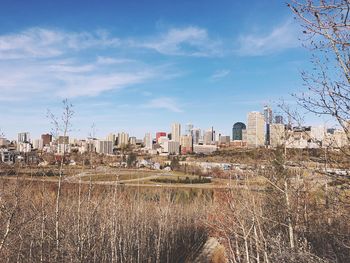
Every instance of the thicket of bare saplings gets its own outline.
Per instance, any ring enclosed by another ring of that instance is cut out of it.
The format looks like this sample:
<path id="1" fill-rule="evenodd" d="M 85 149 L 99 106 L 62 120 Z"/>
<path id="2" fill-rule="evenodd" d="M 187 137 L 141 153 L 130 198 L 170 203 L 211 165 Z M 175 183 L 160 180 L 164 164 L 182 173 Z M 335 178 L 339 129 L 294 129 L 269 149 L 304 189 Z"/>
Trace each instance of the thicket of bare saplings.
<path id="1" fill-rule="evenodd" d="M 284 166 L 285 160 L 283 154 L 277 150 L 272 164 L 272 168 L 268 170 L 257 170 L 255 174 L 264 176 L 268 184 L 259 192 L 240 190 L 242 191 L 233 190 L 228 193 L 222 194 L 222 206 L 217 206 L 212 218 L 208 225 L 221 239 L 227 249 L 227 253 L 232 262 L 349 262 L 350 256 L 350 191 L 335 187 L 330 187 L 321 182 L 308 180 L 303 170 L 292 171 Z M 249 178 L 245 185 L 250 189 Z"/>
<path id="2" fill-rule="evenodd" d="M 225 247 L 227 258 L 232 262 L 347 262 L 350 257 L 350 221 L 349 192 L 331 186 L 326 190 L 305 179 L 303 174 L 292 172 L 284 168 L 282 155 L 277 154 L 271 170 L 256 171 L 270 182 L 260 191 L 251 191 L 248 177 L 246 181 L 247 190 L 234 187 L 238 181 L 232 180 L 233 188 L 229 191 L 217 191 L 213 197 L 212 191 L 198 190 L 166 190 L 129 188 L 121 185 L 109 186 L 100 186 L 66 183 L 62 183 L 59 211 L 59 247 L 56 246 L 56 224 L 55 204 L 57 192 L 57 183 L 0 178 L 0 256 L 3 262 L 192 262 L 209 236 L 216 236 Z"/>
<path id="3" fill-rule="evenodd" d="M 139 192 L 135 190 L 123 191 L 121 186 L 115 187 L 92 187 L 75 184 L 63 184 L 62 188 L 59 213 L 59 245 L 57 250 L 56 244 L 55 221 L 55 202 L 58 185 L 46 182 L 32 182 L 24 181 L 20 180 L 0 180 L 1 189 L 0 238 L 0 256 L 2 262 L 183 262 L 190 259 L 191 255 L 201 247 L 207 239 L 207 232 L 201 225 L 206 215 L 206 210 L 211 204 L 206 198 L 198 198 L 190 202 L 180 202 L 174 192 L 166 191 Z"/>

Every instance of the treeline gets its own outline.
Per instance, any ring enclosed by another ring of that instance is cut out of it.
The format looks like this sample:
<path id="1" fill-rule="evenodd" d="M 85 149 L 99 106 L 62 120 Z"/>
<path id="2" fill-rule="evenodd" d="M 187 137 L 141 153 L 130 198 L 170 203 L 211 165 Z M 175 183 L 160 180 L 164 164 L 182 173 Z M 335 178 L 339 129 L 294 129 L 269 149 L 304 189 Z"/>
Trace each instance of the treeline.
<path id="1" fill-rule="evenodd" d="M 197 178 L 191 178 L 187 177 L 183 179 L 183 178 L 178 177 L 177 179 L 167 178 L 159 178 L 151 179 L 151 181 L 159 183 L 178 184 L 195 184 L 210 183 L 212 182 L 210 178 L 201 177 Z"/>

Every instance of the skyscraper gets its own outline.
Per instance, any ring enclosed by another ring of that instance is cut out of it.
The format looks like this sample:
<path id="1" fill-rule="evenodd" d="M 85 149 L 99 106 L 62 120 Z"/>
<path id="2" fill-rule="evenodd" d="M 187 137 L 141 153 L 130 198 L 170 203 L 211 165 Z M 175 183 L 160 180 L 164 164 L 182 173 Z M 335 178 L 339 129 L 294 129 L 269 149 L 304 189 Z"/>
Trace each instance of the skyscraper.
<path id="1" fill-rule="evenodd" d="M 247 130 L 247 145 L 250 147 L 256 147 L 263 146 L 265 143 L 265 138 L 264 134 L 265 126 L 264 116 L 259 112 L 250 112 L 248 113 Z"/>
<path id="2" fill-rule="evenodd" d="M 270 143 L 270 123 L 271 125 L 273 120 L 272 109 L 267 105 L 265 105 L 264 108 L 264 114 L 265 128 L 265 145 L 269 145 Z"/>
<path id="3" fill-rule="evenodd" d="M 25 142 L 30 142 L 30 133 L 28 132 L 21 132 L 23 133 L 18 133 L 18 143 Z"/>
<path id="4" fill-rule="evenodd" d="M 264 108 L 264 119 L 265 123 L 270 124 L 271 124 L 273 119 L 272 110 L 268 105 L 265 105 Z"/>
<path id="5" fill-rule="evenodd" d="M 193 138 L 193 144 L 199 144 L 199 142 L 201 138 L 201 130 L 196 128 L 195 128 L 191 130 L 192 140 Z"/>
<path id="6" fill-rule="evenodd" d="M 107 141 L 111 141 L 113 145 L 115 144 L 116 140 L 116 135 L 114 133 L 110 133 L 106 138 Z"/>
<path id="7" fill-rule="evenodd" d="M 189 123 L 187 125 L 186 123 L 185 134 L 186 135 L 191 135 L 191 132 L 194 127 L 193 124 Z"/>
<path id="8" fill-rule="evenodd" d="M 112 154 L 113 152 L 113 141 L 107 140 L 97 140 L 95 143 L 96 148 L 96 152 L 100 154 Z"/>
<path id="9" fill-rule="evenodd" d="M 178 142 L 171 140 L 166 142 L 165 143 L 165 150 L 170 154 L 179 154 L 180 145 L 179 142 Z"/>
<path id="10" fill-rule="evenodd" d="M 238 122 L 234 124 L 232 130 L 232 140 L 235 141 L 242 141 L 243 139 L 243 130 L 246 130 L 246 126 L 245 124 L 241 122 Z"/>
<path id="11" fill-rule="evenodd" d="M 172 125 L 172 140 L 180 143 L 181 131 L 181 125 L 179 123 L 175 123 L 173 124 Z"/>
<path id="12" fill-rule="evenodd" d="M 205 145 L 211 145 L 213 142 L 213 133 L 212 129 L 210 129 L 204 132 L 203 143 Z"/>
<path id="13" fill-rule="evenodd" d="M 153 146 L 152 136 L 151 133 L 146 133 L 144 139 L 145 148 L 148 150 L 152 150 Z"/>
<path id="14" fill-rule="evenodd" d="M 33 141 L 33 148 L 35 149 L 42 150 L 44 145 L 43 142 L 43 140 L 41 139 L 36 139 L 34 140 Z"/>
<path id="15" fill-rule="evenodd" d="M 124 132 L 120 133 L 118 133 L 118 145 L 119 147 L 123 145 L 124 145 L 124 146 L 129 144 L 129 134 Z"/>

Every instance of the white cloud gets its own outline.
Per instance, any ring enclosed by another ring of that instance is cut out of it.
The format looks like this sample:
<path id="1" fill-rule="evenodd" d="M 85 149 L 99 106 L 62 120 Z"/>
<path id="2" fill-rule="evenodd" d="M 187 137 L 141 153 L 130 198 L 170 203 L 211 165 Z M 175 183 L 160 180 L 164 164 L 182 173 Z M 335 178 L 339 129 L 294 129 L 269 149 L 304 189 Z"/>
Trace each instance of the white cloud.
<path id="1" fill-rule="evenodd" d="M 157 109 L 165 109 L 174 112 L 179 113 L 184 111 L 179 107 L 179 105 L 174 98 L 166 97 L 159 97 L 161 98 L 156 98 L 151 100 L 147 103 L 143 105 L 144 108 Z"/>
<path id="2" fill-rule="evenodd" d="M 97 63 L 103 65 L 121 64 L 123 63 L 136 62 L 135 60 L 129 59 L 120 59 L 109 57 L 98 56 L 97 59 Z"/>
<path id="3" fill-rule="evenodd" d="M 219 70 L 215 72 L 214 73 L 211 77 L 211 79 L 215 80 L 218 79 L 223 78 L 229 75 L 231 71 L 226 69 L 221 69 L 223 70 Z"/>
<path id="4" fill-rule="evenodd" d="M 98 56 L 95 61 L 90 55 L 100 54 L 100 49 L 104 49 L 102 53 L 111 52 L 122 43 L 119 39 L 110 37 L 105 31 L 99 31 L 91 33 L 83 32 L 76 33 L 40 28 L 32 28 L 15 34 L 0 35 L 0 101 L 11 101 L 58 97 L 96 96 L 105 91 L 117 90 L 134 85 L 144 83 L 153 79 L 165 78 L 166 67 L 158 66 L 151 66 L 139 61 L 131 59 L 106 56 Z M 83 49 L 87 50 L 83 53 L 79 52 Z"/>
<path id="5" fill-rule="evenodd" d="M 221 55 L 221 42 L 210 39 L 206 30 L 202 28 L 190 26 L 185 28 L 175 28 L 171 29 L 166 33 L 159 36 L 154 37 L 153 39 L 140 44 L 134 41 L 133 45 L 142 47 L 152 49 L 162 54 L 169 55 L 195 56 L 197 57 L 212 56 L 216 56 Z"/>
<path id="6" fill-rule="evenodd" d="M 275 28 L 270 32 L 266 34 L 250 34 L 242 35 L 239 39 L 239 47 L 237 51 L 238 55 L 251 56 L 257 56 L 268 55 L 280 52 L 286 49 L 298 47 L 300 46 L 300 42 L 298 38 L 300 34 L 299 29 L 292 21 L 289 20 L 281 25 Z"/>
<path id="7" fill-rule="evenodd" d="M 159 35 L 144 40 L 133 38 L 130 40 L 111 37 L 106 31 L 82 32 L 69 32 L 61 30 L 36 27 L 19 32 L 0 36 L 0 60 L 32 58 L 54 58 L 65 54 L 70 51 L 75 52 L 83 49 L 94 48 L 114 48 L 118 47 L 133 48 L 145 48 L 154 50 L 162 54 L 169 55 L 196 56 L 196 57 L 211 56 L 218 56 L 222 54 L 222 45 L 220 41 L 211 39 L 208 34 L 206 29 L 192 26 L 181 28 L 173 28 Z M 104 64 L 110 64 L 119 63 L 120 61 L 114 58 L 100 56 L 99 63 Z"/>
<path id="8" fill-rule="evenodd" d="M 133 68 L 124 70 L 125 64 L 109 65 L 104 66 L 100 65 L 96 62 L 85 64 L 78 61 L 61 61 L 53 60 L 45 61 L 25 62 L 16 60 L 11 62 L 0 62 L 0 101 L 9 101 L 36 98 L 68 97 L 89 96 L 96 96 L 105 91 L 122 89 L 129 86 L 146 82 L 154 78 L 159 78 L 163 73 L 161 68 L 146 67 L 133 62 Z"/>
<path id="9" fill-rule="evenodd" d="M 59 72 L 76 73 L 90 72 L 97 68 L 93 64 L 79 65 L 75 65 L 57 64 L 53 64 L 55 65 L 51 65 L 47 68 L 51 71 L 55 73 Z"/>
<path id="10" fill-rule="evenodd" d="M 73 76 L 68 76 L 66 75 L 58 77 L 65 83 L 65 87 L 57 93 L 59 96 L 64 97 L 91 96 L 96 96 L 103 92 L 111 90 L 116 90 L 124 88 L 133 85 L 145 82 L 155 77 L 155 73 L 146 69 L 141 71 L 116 73 L 106 74 L 104 73 L 91 75 Z"/>
<path id="11" fill-rule="evenodd" d="M 107 33 L 103 31 L 99 31 L 92 33 L 82 32 L 78 33 L 53 30 L 42 28 L 32 28 L 16 34 L 9 34 L 0 36 L 0 59 L 13 59 L 36 58 L 50 58 L 59 56 L 70 50 L 79 50 L 87 48 L 95 47 L 99 48 L 104 47 L 115 47 L 120 45 L 120 39 L 109 37 Z"/>
<path id="12" fill-rule="evenodd" d="M 0 35 L 0 101 L 11 101 L 61 97 L 97 96 L 103 92 L 120 89 L 134 85 L 144 83 L 156 79 L 166 79 L 178 77 L 180 73 L 174 70 L 172 65 L 165 64 L 154 66 L 133 59 L 113 57 L 109 54 L 115 53 L 117 47 L 122 47 L 127 49 L 140 48 L 156 49 L 159 53 L 173 55 L 204 56 L 217 55 L 219 43 L 210 39 L 206 30 L 198 27 L 188 27 L 180 29 L 175 28 L 143 44 L 131 44 L 126 41 L 111 37 L 106 31 L 84 32 L 68 32 L 60 30 L 35 27 L 16 33 Z M 182 112 L 171 98 L 164 98 L 152 102 L 148 107 L 158 107 L 177 112 Z"/>

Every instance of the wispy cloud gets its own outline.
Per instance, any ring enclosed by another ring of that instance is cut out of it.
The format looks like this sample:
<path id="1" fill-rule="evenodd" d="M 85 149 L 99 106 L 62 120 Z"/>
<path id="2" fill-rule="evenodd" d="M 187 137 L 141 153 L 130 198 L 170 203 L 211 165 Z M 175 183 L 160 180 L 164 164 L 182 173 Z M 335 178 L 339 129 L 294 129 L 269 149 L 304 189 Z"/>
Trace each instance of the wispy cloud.
<path id="1" fill-rule="evenodd" d="M 106 31 L 97 31 L 92 33 L 82 32 L 68 32 L 35 27 L 15 34 L 0 35 L 0 101 L 11 101 L 35 98 L 61 97 L 96 96 L 101 93 L 112 90 L 117 90 L 134 85 L 144 83 L 153 79 L 165 78 L 166 67 L 149 65 L 143 62 L 123 57 L 99 56 L 95 57 L 91 54 L 111 54 L 115 48 L 121 46 L 121 40 L 110 36 Z"/>
<path id="2" fill-rule="evenodd" d="M 173 98 L 169 97 L 159 97 L 161 98 L 156 98 L 151 100 L 147 103 L 143 105 L 144 108 L 157 109 L 163 109 L 168 110 L 172 112 L 179 113 L 183 112 L 183 110 L 179 107 L 179 103 Z"/>
<path id="3" fill-rule="evenodd" d="M 84 32 L 75 33 L 36 27 L 14 34 L 4 35 L 0 36 L 0 59 L 12 59 L 35 58 L 50 58 L 59 56 L 70 50 L 79 50 L 94 47 L 115 47 L 120 45 L 120 39 L 110 37 L 108 33 L 104 31 L 97 31 L 92 33 Z"/>
<path id="4" fill-rule="evenodd" d="M 152 49 L 162 54 L 169 55 L 188 56 L 201 57 L 212 56 L 216 56 L 221 55 L 222 50 L 220 41 L 211 39 L 205 29 L 192 26 L 182 28 L 173 28 L 164 33 L 144 42 L 140 44 L 133 41 L 133 45 L 150 49 Z"/>
<path id="5" fill-rule="evenodd" d="M 108 57 L 98 56 L 97 59 L 97 64 L 105 65 L 120 64 L 126 63 L 137 62 L 137 61 L 130 59 L 120 58 L 116 58 Z"/>
<path id="6" fill-rule="evenodd" d="M 239 55 L 248 56 L 260 56 L 274 54 L 290 48 L 300 47 L 300 42 L 298 38 L 300 34 L 300 31 L 296 24 L 295 24 L 290 20 L 288 20 L 281 25 L 276 27 L 266 34 L 247 34 L 240 37 L 238 41 L 239 47 L 236 51 Z"/>
<path id="7" fill-rule="evenodd" d="M 61 81 L 65 83 L 65 87 L 57 93 L 59 96 L 64 97 L 92 96 L 96 96 L 103 92 L 111 90 L 117 90 L 133 85 L 143 83 L 155 77 L 156 73 L 151 70 L 142 70 L 138 71 L 131 72 L 109 73 L 96 73 L 92 75 L 68 76 L 70 75 L 58 76 Z"/>
<path id="8" fill-rule="evenodd" d="M 227 76 L 231 73 L 231 71 L 226 69 L 221 69 L 223 70 L 219 70 L 215 71 L 211 77 L 212 80 L 215 80 L 223 78 Z"/>
<path id="9" fill-rule="evenodd" d="M 37 98 L 67 97 L 90 96 L 96 96 L 103 92 L 111 90 L 117 90 L 149 81 L 155 78 L 160 78 L 164 73 L 160 67 L 155 68 L 151 66 L 144 66 L 143 63 L 138 64 L 133 62 L 132 67 L 128 67 L 128 62 L 114 65 L 100 65 L 96 60 L 85 64 L 79 61 L 62 61 L 58 60 L 32 61 L 26 61 L 18 60 L 10 62 L 0 62 L 0 101 L 7 101 L 28 99 L 36 97 Z"/>

